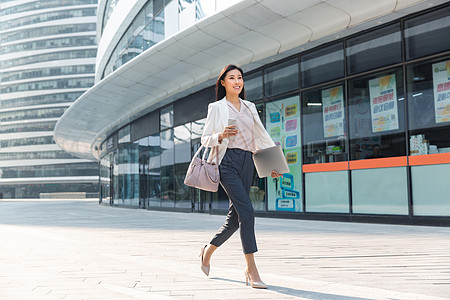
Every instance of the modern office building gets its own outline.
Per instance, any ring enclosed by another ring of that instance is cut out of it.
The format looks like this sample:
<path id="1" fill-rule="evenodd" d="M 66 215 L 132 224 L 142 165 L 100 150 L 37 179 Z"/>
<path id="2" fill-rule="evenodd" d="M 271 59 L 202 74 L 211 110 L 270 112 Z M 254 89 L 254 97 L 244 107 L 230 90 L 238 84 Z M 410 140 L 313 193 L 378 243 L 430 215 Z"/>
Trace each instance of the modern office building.
<path id="1" fill-rule="evenodd" d="M 65 152 L 54 143 L 53 132 L 55 124 L 67 108 L 94 83 L 94 76 L 96 53 L 96 22 L 97 0 L 50 0 L 46 1 L 26 0 L 0 0 L 0 7 L 0 135 L 0 198 L 36 198 L 50 196 L 55 193 L 97 193 L 98 181 L 98 164 L 86 159 L 81 159 Z"/>
<path id="2" fill-rule="evenodd" d="M 308 0 L 302 1 L 280 0 L 205 1 L 183 0 L 116 1 L 99 1 L 97 27 L 99 42 L 96 66 L 96 83 L 67 110 L 55 128 L 55 140 L 62 148 L 79 157 L 98 160 L 100 164 L 100 201 L 105 204 L 149 209 L 223 213 L 228 209 L 228 199 L 221 188 L 217 193 L 200 192 L 183 185 L 186 168 L 199 145 L 209 102 L 214 101 L 214 83 L 223 66 L 233 63 L 243 66 L 247 99 L 256 104 L 264 124 L 276 143 L 283 147 L 291 172 L 280 179 L 260 179 L 255 175 L 250 195 L 258 215 L 296 218 L 450 225 L 450 201 L 448 190 L 450 174 L 450 14 L 450 1 L 412 0 Z"/>

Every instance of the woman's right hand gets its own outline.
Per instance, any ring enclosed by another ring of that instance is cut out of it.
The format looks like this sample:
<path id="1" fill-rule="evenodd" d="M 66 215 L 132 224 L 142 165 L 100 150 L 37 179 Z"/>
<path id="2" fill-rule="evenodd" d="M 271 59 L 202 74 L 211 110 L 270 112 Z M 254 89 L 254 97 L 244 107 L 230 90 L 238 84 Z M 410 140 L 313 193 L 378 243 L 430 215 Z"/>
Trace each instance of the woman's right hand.
<path id="1" fill-rule="evenodd" d="M 224 128 L 223 132 L 220 133 L 218 139 L 220 143 L 224 138 L 229 138 L 231 136 L 236 136 L 237 132 L 236 125 L 229 125 Z"/>

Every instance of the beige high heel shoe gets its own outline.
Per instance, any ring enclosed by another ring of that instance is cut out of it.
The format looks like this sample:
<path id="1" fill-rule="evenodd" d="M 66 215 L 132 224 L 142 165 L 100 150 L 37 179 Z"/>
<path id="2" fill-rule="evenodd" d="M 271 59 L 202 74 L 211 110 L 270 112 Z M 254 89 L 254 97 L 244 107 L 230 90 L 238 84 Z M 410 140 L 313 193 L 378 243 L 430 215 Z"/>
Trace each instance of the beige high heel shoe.
<path id="1" fill-rule="evenodd" d="M 207 277 L 208 275 L 209 277 L 210 267 L 211 266 L 204 266 L 203 264 L 204 252 L 207 246 L 208 245 L 206 245 L 201 248 L 200 256 L 199 254 L 199 256 L 201 260 L 201 269 Z"/>
<path id="2" fill-rule="evenodd" d="M 249 275 L 247 270 L 244 270 L 244 274 L 246 278 L 246 285 L 248 286 L 249 281 L 252 288 L 265 289 L 267 289 L 267 286 L 263 283 L 265 282 L 259 281 L 252 281 L 252 280 Z"/>

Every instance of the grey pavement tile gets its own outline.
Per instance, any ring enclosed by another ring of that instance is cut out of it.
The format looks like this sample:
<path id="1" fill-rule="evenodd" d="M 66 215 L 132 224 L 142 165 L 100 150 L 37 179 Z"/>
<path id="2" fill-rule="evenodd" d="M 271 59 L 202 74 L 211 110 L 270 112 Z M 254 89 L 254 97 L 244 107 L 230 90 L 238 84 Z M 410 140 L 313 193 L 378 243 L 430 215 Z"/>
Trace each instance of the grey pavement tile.
<path id="1" fill-rule="evenodd" d="M 239 235 L 235 235 L 217 251 L 212 260 L 211 278 L 206 278 L 199 269 L 198 255 L 201 245 L 208 241 L 222 224 L 225 217 L 204 214 L 161 212 L 131 209 L 122 209 L 99 205 L 94 201 L 32 201 L 0 202 L 0 239 L 9 241 L 0 245 L 0 299 L 159 299 L 334 299 L 338 300 L 383 299 L 450 299 L 450 271 L 448 267 L 450 243 L 450 228 L 326 222 L 257 218 L 257 237 L 260 251 L 255 255 L 263 279 L 269 286 L 269 290 L 255 290 L 245 285 L 242 272 L 244 265 Z"/>

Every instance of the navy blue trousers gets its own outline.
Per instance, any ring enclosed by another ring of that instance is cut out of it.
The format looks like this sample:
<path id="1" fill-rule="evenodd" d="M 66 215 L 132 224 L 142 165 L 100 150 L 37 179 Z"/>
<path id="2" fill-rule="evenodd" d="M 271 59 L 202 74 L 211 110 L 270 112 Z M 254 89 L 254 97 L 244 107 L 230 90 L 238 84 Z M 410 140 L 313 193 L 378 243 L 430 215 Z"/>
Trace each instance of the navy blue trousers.
<path id="1" fill-rule="evenodd" d="M 243 251 L 246 254 L 257 252 L 257 248 L 254 227 L 255 220 L 254 215 L 254 210 L 249 196 L 254 170 L 254 164 L 251 152 L 239 149 L 228 148 L 219 167 L 220 175 L 220 183 L 230 199 L 230 204 L 228 213 L 225 222 L 211 241 L 210 244 L 219 247 L 232 236 L 235 231 L 239 228 Z"/>

